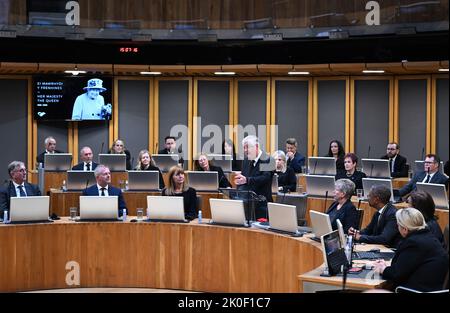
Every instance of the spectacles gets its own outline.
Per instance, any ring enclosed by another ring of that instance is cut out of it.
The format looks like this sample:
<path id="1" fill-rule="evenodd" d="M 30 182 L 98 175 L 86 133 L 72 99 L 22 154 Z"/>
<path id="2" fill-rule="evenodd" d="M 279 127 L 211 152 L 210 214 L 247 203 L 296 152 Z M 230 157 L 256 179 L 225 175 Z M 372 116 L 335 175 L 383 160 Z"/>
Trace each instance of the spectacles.
<path id="1" fill-rule="evenodd" d="M 425 161 L 424 164 L 434 164 L 438 162 L 432 161 Z"/>
<path id="2" fill-rule="evenodd" d="M 388 151 L 394 151 L 398 149 L 395 148 L 387 148 Z"/>
<path id="3" fill-rule="evenodd" d="M 25 173 L 26 171 L 26 169 L 17 169 L 19 170 L 14 170 L 14 172 L 18 172 Z"/>

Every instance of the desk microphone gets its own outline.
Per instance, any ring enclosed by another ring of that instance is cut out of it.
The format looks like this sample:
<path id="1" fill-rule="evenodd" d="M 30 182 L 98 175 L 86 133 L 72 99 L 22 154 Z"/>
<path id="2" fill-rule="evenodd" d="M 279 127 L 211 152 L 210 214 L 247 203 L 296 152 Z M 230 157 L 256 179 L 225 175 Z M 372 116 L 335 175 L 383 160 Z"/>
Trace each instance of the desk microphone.
<path id="1" fill-rule="evenodd" d="M 133 168 L 134 162 L 134 157 L 132 157 L 131 164 L 132 169 Z"/>
<path id="2" fill-rule="evenodd" d="M 327 209 L 326 211 L 327 207 L 327 203 L 328 195 L 328 191 L 326 191 L 325 196 L 324 207 L 324 211 L 322 212 L 326 213 Z"/>
<path id="3" fill-rule="evenodd" d="M 158 142 L 155 143 L 155 148 L 154 153 L 157 154 L 158 154 Z"/>
<path id="4" fill-rule="evenodd" d="M 372 177 L 374 166 L 373 162 L 371 165 L 370 176 L 371 177 Z"/>
<path id="5" fill-rule="evenodd" d="M 371 146 L 369 144 L 367 157 L 369 160 L 370 158 Z"/>
<path id="6" fill-rule="evenodd" d="M 313 175 L 315 175 L 317 163 L 318 163 L 318 159 L 316 159 L 315 162 L 313 170 Z"/>
<path id="7" fill-rule="evenodd" d="M 424 160 L 425 148 L 424 146 L 422 149 L 421 158 L 421 160 Z"/>
<path id="8" fill-rule="evenodd" d="M 358 209 L 359 210 L 360 209 L 361 201 L 363 200 L 359 199 L 358 204 L 357 210 Z"/>
<path id="9" fill-rule="evenodd" d="M 89 183 L 89 179 L 87 179 L 85 187 L 85 194 L 88 188 Z"/>
<path id="10" fill-rule="evenodd" d="M 315 154 L 315 146 L 313 143 L 312 148 L 312 156 L 316 155 Z"/>
<path id="11" fill-rule="evenodd" d="M 104 142 L 102 142 L 100 153 L 101 154 L 103 154 Z"/>

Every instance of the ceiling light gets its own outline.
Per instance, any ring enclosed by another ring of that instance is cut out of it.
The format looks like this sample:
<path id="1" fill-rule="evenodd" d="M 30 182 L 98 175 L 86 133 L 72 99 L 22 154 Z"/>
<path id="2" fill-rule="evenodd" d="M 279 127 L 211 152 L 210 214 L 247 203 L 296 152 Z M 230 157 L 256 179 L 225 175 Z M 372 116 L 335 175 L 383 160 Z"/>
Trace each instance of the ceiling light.
<path id="1" fill-rule="evenodd" d="M 74 69 L 76 70 L 66 70 L 65 73 L 69 74 L 73 74 L 71 75 L 76 76 L 80 74 L 84 74 L 88 73 L 86 71 L 78 70 Z"/>
<path id="2" fill-rule="evenodd" d="M 213 74 L 220 76 L 232 76 L 237 74 L 234 72 L 216 72 Z"/>
<path id="3" fill-rule="evenodd" d="M 440 67 L 439 72 L 449 72 L 449 69 L 447 68 L 441 68 Z"/>
<path id="4" fill-rule="evenodd" d="M 310 75 L 310 72 L 302 71 L 291 71 L 287 73 L 290 75 Z"/>
<path id="5" fill-rule="evenodd" d="M 142 75 L 162 75 L 162 72 L 145 71 L 144 71 L 139 73 Z"/>
<path id="6" fill-rule="evenodd" d="M 363 73 L 368 74 L 382 74 L 386 72 L 383 70 L 363 70 Z"/>

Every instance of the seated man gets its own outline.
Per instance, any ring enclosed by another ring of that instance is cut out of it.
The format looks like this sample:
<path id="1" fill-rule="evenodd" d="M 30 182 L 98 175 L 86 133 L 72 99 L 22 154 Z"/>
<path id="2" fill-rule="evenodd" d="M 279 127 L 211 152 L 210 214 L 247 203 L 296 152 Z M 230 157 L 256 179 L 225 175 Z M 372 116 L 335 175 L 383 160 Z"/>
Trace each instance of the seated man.
<path id="1" fill-rule="evenodd" d="M 44 166 L 45 157 L 43 156 L 46 154 L 59 153 L 63 153 L 60 151 L 56 150 L 56 141 L 53 137 L 49 136 L 44 141 L 45 147 L 45 151 L 38 155 L 36 159 L 37 162 L 42 164 Z"/>
<path id="2" fill-rule="evenodd" d="M 302 173 L 302 168 L 305 164 L 305 157 L 298 152 L 297 153 L 298 144 L 296 139 L 294 138 L 290 138 L 286 140 L 286 149 L 287 165 L 288 167 L 293 169 L 295 173 Z"/>
<path id="3" fill-rule="evenodd" d="M 181 147 L 178 147 L 178 150 L 177 147 L 176 138 L 171 136 L 167 136 L 165 139 L 165 144 L 164 149 L 158 151 L 158 154 L 176 154 L 178 151 L 179 157 L 179 164 L 183 165 L 184 164 L 184 160 L 182 156 L 182 151 Z"/>
<path id="4" fill-rule="evenodd" d="M 357 242 L 372 244 L 380 244 L 396 248 L 401 238 L 397 226 L 396 216 L 395 216 L 397 209 L 390 203 L 391 193 L 390 189 L 385 186 L 379 185 L 374 185 L 371 189 L 368 195 L 368 199 L 369 205 L 377 210 L 368 226 L 360 232 L 353 228 L 349 229 L 348 233 L 353 236 Z"/>
<path id="5" fill-rule="evenodd" d="M 414 176 L 409 183 L 399 190 L 399 194 L 402 198 L 416 189 L 416 185 L 418 182 L 423 183 L 442 184 L 447 185 L 448 179 L 446 176 L 439 172 L 440 159 L 437 155 L 433 154 L 429 154 L 425 156 L 424 165 L 424 171 L 416 174 Z"/>
<path id="6" fill-rule="evenodd" d="M 0 189 L 0 218 L 3 218 L 4 214 L 4 211 L 9 211 L 10 205 L 10 198 L 13 197 L 41 196 L 41 193 L 37 185 L 30 184 L 26 181 L 27 177 L 27 171 L 24 163 L 20 161 L 12 161 L 8 166 L 8 172 L 11 179 L 4 188 Z"/>
<path id="7" fill-rule="evenodd" d="M 76 165 L 72 168 L 72 170 L 81 171 L 94 171 L 98 165 L 98 164 L 92 161 L 93 159 L 93 155 L 92 151 L 90 147 L 83 147 L 80 151 L 80 158 L 83 162 L 80 163 Z"/>
<path id="8" fill-rule="evenodd" d="M 399 151 L 400 147 L 397 143 L 393 142 L 392 142 L 388 144 L 387 149 L 387 153 L 386 155 L 381 157 L 381 159 L 390 160 L 391 177 L 395 178 L 402 177 L 408 177 L 408 172 L 407 159 L 399 154 Z"/>
<path id="9" fill-rule="evenodd" d="M 103 165 L 98 165 L 94 172 L 97 184 L 92 186 L 88 188 L 83 191 L 83 196 L 118 196 L 119 216 L 122 216 L 124 208 L 126 210 L 126 205 L 124 200 L 123 195 L 121 190 L 110 185 L 111 181 L 111 174 L 109 168 Z"/>

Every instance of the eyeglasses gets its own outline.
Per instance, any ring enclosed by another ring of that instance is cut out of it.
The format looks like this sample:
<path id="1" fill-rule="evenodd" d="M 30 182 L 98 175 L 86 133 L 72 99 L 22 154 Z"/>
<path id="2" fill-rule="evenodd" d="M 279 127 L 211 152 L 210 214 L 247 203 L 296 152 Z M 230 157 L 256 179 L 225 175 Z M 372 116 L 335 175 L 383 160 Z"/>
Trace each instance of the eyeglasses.
<path id="1" fill-rule="evenodd" d="M 17 172 L 26 173 L 26 169 L 16 169 L 18 170 L 14 170 L 13 172 Z"/>
<path id="2" fill-rule="evenodd" d="M 388 151 L 394 151 L 398 149 L 395 148 L 387 148 Z"/>

